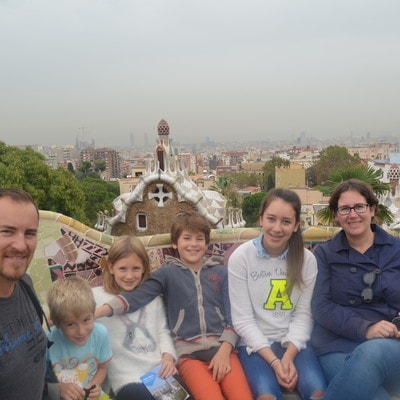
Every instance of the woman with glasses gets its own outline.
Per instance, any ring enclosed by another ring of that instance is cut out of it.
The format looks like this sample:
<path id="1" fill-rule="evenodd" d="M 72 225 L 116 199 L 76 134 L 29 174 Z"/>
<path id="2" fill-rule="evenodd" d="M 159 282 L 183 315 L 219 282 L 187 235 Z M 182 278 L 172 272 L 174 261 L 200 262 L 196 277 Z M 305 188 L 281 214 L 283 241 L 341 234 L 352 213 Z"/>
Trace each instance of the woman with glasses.
<path id="1" fill-rule="evenodd" d="M 312 301 L 312 309 L 315 322 L 312 337 L 312 342 L 329 384 L 324 400 L 386 400 L 393 394 L 400 394 L 400 334 L 393 320 L 400 311 L 400 239 L 391 235 L 374 223 L 378 210 L 378 201 L 369 185 L 360 180 L 350 179 L 339 184 L 330 196 L 329 207 L 342 230 L 331 240 L 319 245 L 314 252 L 318 263 L 318 274 Z"/>

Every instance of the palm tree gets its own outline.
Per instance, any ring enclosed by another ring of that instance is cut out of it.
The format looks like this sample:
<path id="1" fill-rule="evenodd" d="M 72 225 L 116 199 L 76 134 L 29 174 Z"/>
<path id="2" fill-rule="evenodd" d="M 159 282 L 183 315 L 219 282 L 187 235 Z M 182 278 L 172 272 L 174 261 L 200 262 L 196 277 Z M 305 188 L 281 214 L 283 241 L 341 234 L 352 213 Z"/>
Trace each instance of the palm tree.
<path id="1" fill-rule="evenodd" d="M 329 174 L 327 182 L 327 186 L 319 188 L 325 195 L 330 196 L 336 186 L 341 182 L 350 179 L 358 179 L 367 183 L 371 186 L 376 196 L 378 197 L 384 194 L 391 189 L 388 183 L 382 183 L 380 180 L 382 176 L 383 172 L 366 165 L 353 166 L 353 167 L 337 169 Z M 379 224 L 391 224 L 394 220 L 394 216 L 387 206 L 380 204 L 378 206 L 379 212 L 376 219 Z M 328 206 L 318 212 L 318 217 L 322 224 L 327 225 L 331 225 L 334 217 Z"/>
<path id="2" fill-rule="evenodd" d="M 222 194 L 227 200 L 227 207 L 239 208 L 241 204 L 240 197 L 235 187 L 234 180 L 230 177 L 226 175 L 223 175 L 218 177 L 213 186 L 209 188 Z"/>

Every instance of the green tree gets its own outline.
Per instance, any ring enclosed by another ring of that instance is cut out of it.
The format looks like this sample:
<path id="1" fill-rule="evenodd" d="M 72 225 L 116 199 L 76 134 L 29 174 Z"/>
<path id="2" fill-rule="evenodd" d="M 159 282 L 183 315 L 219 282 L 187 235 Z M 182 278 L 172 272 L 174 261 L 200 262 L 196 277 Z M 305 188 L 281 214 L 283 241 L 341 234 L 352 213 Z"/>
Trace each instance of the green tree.
<path id="1" fill-rule="evenodd" d="M 29 147 L 24 150 L 11 146 L 7 146 L 2 142 L 0 142 L 0 182 L 2 187 L 14 187 L 23 189 L 30 193 L 40 208 L 43 203 L 44 203 L 48 186 L 50 169 L 45 163 L 44 157 Z"/>
<path id="2" fill-rule="evenodd" d="M 331 172 L 328 178 L 326 187 L 321 188 L 321 190 L 325 195 L 330 196 L 337 185 L 342 181 L 353 178 L 358 179 L 367 183 L 371 186 L 374 192 L 377 197 L 384 194 L 391 189 L 390 188 L 389 184 L 380 182 L 382 175 L 382 171 L 376 170 L 371 167 L 362 165 L 346 168 L 342 168 Z M 378 204 L 379 212 L 376 218 L 378 223 L 383 224 L 391 224 L 394 220 L 394 215 L 384 204 Z M 318 217 L 321 222 L 326 225 L 332 224 L 334 216 L 328 207 L 325 207 L 318 212 Z"/>
<path id="3" fill-rule="evenodd" d="M 257 193 L 244 197 L 242 204 L 242 212 L 243 218 L 246 222 L 246 227 L 252 227 L 259 226 L 258 222 L 259 218 L 259 209 L 262 201 L 266 194 L 265 192 L 261 192 Z"/>
<path id="4" fill-rule="evenodd" d="M 306 183 L 308 187 L 315 187 L 317 184 L 317 172 L 316 167 L 315 165 L 306 169 Z"/>
<path id="5" fill-rule="evenodd" d="M 55 211 L 71 217 L 89 226 L 90 222 L 87 216 L 83 205 L 85 201 L 85 193 L 76 177 L 68 171 L 62 168 L 58 168 L 57 170 L 50 170 L 49 175 L 51 184 L 50 186 L 44 203 L 42 209 L 46 210 Z"/>
<path id="6" fill-rule="evenodd" d="M 106 161 L 104 160 L 95 160 L 94 163 L 94 170 L 98 173 L 104 172 L 106 169 Z"/>
<path id="7" fill-rule="evenodd" d="M 75 177 L 69 172 L 61 168 L 54 170 L 47 166 L 45 162 L 45 158 L 30 147 L 22 149 L 12 146 L 7 146 L 4 142 L 0 142 L 0 187 L 14 187 L 26 190 L 33 198 L 40 209 L 58 212 L 76 219 L 84 223 L 88 222 L 83 208 L 84 194 Z"/>
<path id="8" fill-rule="evenodd" d="M 319 160 L 310 168 L 307 171 L 307 181 L 310 182 L 309 186 L 321 185 L 325 185 L 329 175 L 333 171 L 340 169 L 353 167 L 360 164 L 361 160 L 357 154 L 353 156 L 349 153 L 346 147 L 338 146 L 329 146 L 320 152 Z"/>
<path id="9" fill-rule="evenodd" d="M 100 174 L 94 168 L 91 162 L 89 161 L 83 161 L 80 167 L 75 171 L 75 175 L 78 180 L 79 180 L 90 177 L 91 178 L 100 178 Z M 100 167 L 104 164 L 100 163 L 99 165 Z M 102 161 L 104 160 L 100 160 L 98 161 Z"/>
<path id="10" fill-rule="evenodd" d="M 263 168 L 263 172 L 264 176 L 263 182 L 260 188 L 266 192 L 275 187 L 275 167 L 289 167 L 290 165 L 290 161 L 276 156 L 274 156 L 270 160 L 266 162 Z"/>
<path id="11" fill-rule="evenodd" d="M 84 204 L 84 209 L 92 227 L 97 221 L 97 214 L 100 212 L 109 211 L 110 215 L 112 211 L 112 202 L 119 194 L 119 186 L 118 182 L 108 182 L 98 178 L 85 178 L 79 181 L 79 183 L 85 195 Z"/>
<path id="12" fill-rule="evenodd" d="M 268 175 L 266 185 L 266 190 L 268 191 L 273 188 L 275 187 L 275 177 L 271 175 Z"/>
<path id="13" fill-rule="evenodd" d="M 92 169 L 92 165 L 90 161 L 83 161 L 81 165 L 81 166 L 77 169 L 85 174 L 86 174 Z"/>
<path id="14" fill-rule="evenodd" d="M 222 194 L 227 200 L 227 207 L 239 208 L 241 204 L 241 200 L 236 188 L 234 181 L 232 177 L 228 175 L 223 175 L 218 177 L 214 184 L 210 189 L 218 192 Z"/>
<path id="15" fill-rule="evenodd" d="M 253 172 L 251 173 L 243 172 L 239 172 L 239 173 L 232 175 L 232 179 L 237 188 L 243 188 L 247 186 L 254 186 L 258 187 L 262 185 L 263 176 L 259 174 Z"/>

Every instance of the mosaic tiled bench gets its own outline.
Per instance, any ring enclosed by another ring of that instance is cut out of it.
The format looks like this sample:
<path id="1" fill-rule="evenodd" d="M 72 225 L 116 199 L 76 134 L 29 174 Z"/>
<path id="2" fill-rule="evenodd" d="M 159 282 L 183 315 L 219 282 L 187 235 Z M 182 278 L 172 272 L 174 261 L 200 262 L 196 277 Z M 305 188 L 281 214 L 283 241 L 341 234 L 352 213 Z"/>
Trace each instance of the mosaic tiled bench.
<path id="1" fill-rule="evenodd" d="M 101 265 L 105 262 L 109 246 L 114 242 L 116 238 L 89 227 L 71 218 L 54 212 L 40 211 L 40 219 L 38 245 L 29 270 L 35 284 L 35 288 L 41 300 L 45 299 L 47 289 L 52 281 L 72 275 L 79 275 L 88 280 L 93 287 L 101 284 Z M 223 256 L 225 264 L 234 249 L 240 244 L 257 236 L 260 231 L 256 228 L 239 228 L 235 229 L 216 229 L 211 231 L 211 241 L 207 254 L 216 254 Z M 169 239 L 169 234 L 152 235 L 140 237 L 148 251 L 153 270 L 163 264 L 165 255 L 173 254 Z M 333 236 L 338 228 L 326 227 L 311 227 L 303 230 L 303 236 L 307 246 L 326 240 Z"/>
<path id="2" fill-rule="evenodd" d="M 89 227 L 71 218 L 57 213 L 46 211 L 40 211 L 40 219 L 38 243 L 37 249 L 29 269 L 30 274 L 34 282 L 35 288 L 42 302 L 45 301 L 47 289 L 52 281 L 72 275 L 78 275 L 88 280 L 92 287 L 101 285 L 101 266 L 105 263 L 109 246 L 114 242 L 116 238 Z M 257 236 L 261 230 L 255 228 L 239 228 L 235 229 L 220 229 L 212 230 L 210 244 L 207 251 L 207 255 L 216 254 L 222 256 L 225 264 L 233 250 L 240 244 Z M 140 237 L 148 252 L 153 270 L 163 265 L 165 255 L 173 254 L 168 233 L 167 234 Z M 307 247 L 311 247 L 315 244 L 329 239 L 337 232 L 339 228 L 327 227 L 310 227 L 303 230 L 303 238 Z M 299 400 L 299 396 L 295 393 L 285 393 L 284 400 Z"/>

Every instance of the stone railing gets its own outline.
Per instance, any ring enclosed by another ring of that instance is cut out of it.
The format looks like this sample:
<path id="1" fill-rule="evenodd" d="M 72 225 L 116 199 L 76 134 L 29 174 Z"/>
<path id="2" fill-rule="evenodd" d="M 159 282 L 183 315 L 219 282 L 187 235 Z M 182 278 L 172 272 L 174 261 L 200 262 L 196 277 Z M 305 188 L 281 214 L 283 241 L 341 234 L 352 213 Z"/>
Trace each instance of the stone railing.
<path id="1" fill-rule="evenodd" d="M 116 238 L 85 225 L 67 216 L 53 212 L 45 211 L 40 211 L 40 218 L 38 244 L 29 272 L 34 281 L 35 287 L 41 300 L 44 300 L 48 286 L 53 280 L 72 275 L 79 275 L 88 280 L 93 287 L 101 284 L 101 267 L 105 262 L 109 246 L 114 242 Z M 231 229 L 214 229 L 211 233 L 211 242 L 208 249 L 208 255 L 217 254 L 223 257 L 225 263 L 234 249 L 240 244 L 257 236 L 261 230 L 255 228 L 235 228 Z M 169 234 L 161 234 L 150 236 L 144 236 L 140 238 L 148 251 L 153 270 L 163 264 L 164 256 L 172 253 Z M 315 244 L 329 239 L 337 232 L 339 228 L 327 227 L 310 227 L 303 230 L 303 235 L 306 246 L 311 247 Z"/>

